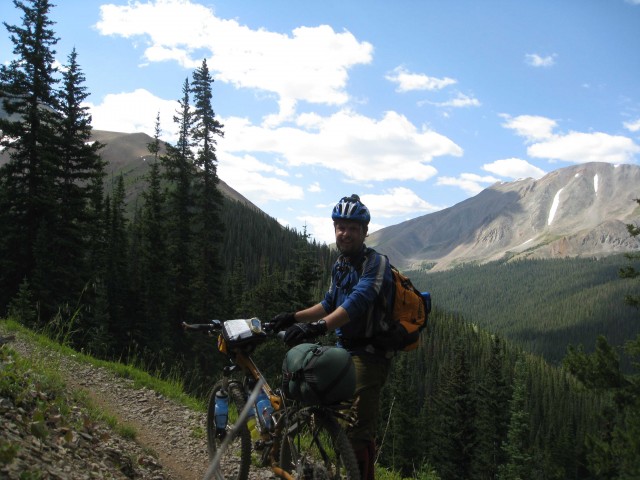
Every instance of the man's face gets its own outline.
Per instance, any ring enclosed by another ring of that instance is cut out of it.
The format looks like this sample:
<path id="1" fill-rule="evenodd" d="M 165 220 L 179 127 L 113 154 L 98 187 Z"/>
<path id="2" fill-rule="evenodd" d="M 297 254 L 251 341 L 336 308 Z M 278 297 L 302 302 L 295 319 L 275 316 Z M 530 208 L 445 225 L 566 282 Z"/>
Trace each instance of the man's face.
<path id="1" fill-rule="evenodd" d="M 357 222 L 348 220 L 339 220 L 334 222 L 335 235 L 337 247 L 342 254 L 348 257 L 356 254 L 360 252 L 366 236 L 366 228 L 361 224 Z"/>

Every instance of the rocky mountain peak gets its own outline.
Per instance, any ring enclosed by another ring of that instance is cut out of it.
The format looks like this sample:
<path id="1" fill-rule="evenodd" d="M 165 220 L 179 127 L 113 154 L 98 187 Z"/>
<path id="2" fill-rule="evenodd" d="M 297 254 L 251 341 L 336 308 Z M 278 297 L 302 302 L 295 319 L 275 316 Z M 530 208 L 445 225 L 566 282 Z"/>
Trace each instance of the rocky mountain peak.
<path id="1" fill-rule="evenodd" d="M 390 256 L 392 262 L 404 268 L 426 267 L 441 270 L 465 263 L 482 263 L 503 259 L 571 257 L 576 256 L 600 256 L 640 249 L 640 243 L 629 235 L 625 224 L 640 222 L 640 208 L 635 200 L 640 179 L 640 167 L 633 165 L 613 165 L 605 163 L 588 163 L 555 170 L 538 180 L 530 178 L 494 184 L 477 195 L 449 208 L 383 229 L 370 235 L 367 243 Z"/>

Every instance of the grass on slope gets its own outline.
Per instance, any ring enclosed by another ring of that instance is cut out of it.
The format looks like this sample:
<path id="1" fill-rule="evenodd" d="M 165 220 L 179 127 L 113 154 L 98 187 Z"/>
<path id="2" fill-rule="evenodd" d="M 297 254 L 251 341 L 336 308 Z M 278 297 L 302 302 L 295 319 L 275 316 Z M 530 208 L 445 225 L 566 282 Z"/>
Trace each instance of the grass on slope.
<path id="1" fill-rule="evenodd" d="M 35 429 L 41 428 L 41 434 L 46 436 L 46 430 L 44 410 L 54 408 L 64 416 L 74 404 L 80 404 L 87 408 L 92 420 L 105 422 L 122 436 L 126 438 L 135 439 L 136 433 L 132 427 L 118 422 L 116 418 L 106 414 L 93 405 L 88 396 L 80 392 L 74 392 L 71 400 L 65 392 L 65 385 L 60 375 L 55 369 L 55 365 L 50 365 L 17 355 L 10 347 L 0 347 L 0 365 L 2 373 L 0 377 L 0 397 L 10 398 L 15 405 L 25 407 L 25 401 L 34 401 L 29 408 L 33 420 L 32 424 Z M 136 366 L 100 360 L 72 349 L 55 341 L 44 335 L 33 332 L 11 319 L 0 319 L 0 336 L 17 333 L 39 346 L 110 371 L 125 378 L 132 379 L 136 388 L 145 387 L 177 401 L 194 410 L 205 411 L 203 402 L 184 393 L 180 380 L 167 381 L 159 379 L 141 370 Z M 19 446 L 0 440 L 0 463 L 10 463 L 17 453 Z M 398 473 L 376 466 L 376 478 L 383 480 L 406 480 Z M 421 480 L 438 480 L 439 478 L 432 469 L 422 466 L 411 478 Z M 44 396 L 46 401 L 35 401 Z M 39 394 L 33 392 L 48 392 Z"/>
<path id="2" fill-rule="evenodd" d="M 43 347 L 67 356 L 72 356 L 75 360 L 103 368 L 119 376 L 133 380 L 135 389 L 145 387 L 161 394 L 166 397 L 177 401 L 189 408 L 198 411 L 204 411 L 205 407 L 203 401 L 184 393 L 182 382 L 177 378 L 166 380 L 157 378 L 141 369 L 142 361 L 128 364 L 97 359 L 59 343 L 44 335 L 33 332 L 11 319 L 0 319 L 0 326 L 6 332 L 14 332 L 28 338 L 32 342 Z"/>

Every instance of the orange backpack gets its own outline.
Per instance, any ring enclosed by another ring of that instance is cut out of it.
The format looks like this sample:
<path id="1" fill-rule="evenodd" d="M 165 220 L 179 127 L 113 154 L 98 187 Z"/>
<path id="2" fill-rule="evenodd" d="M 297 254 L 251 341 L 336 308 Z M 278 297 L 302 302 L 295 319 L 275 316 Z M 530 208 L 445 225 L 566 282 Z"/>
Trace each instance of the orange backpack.
<path id="1" fill-rule="evenodd" d="M 415 288 L 409 278 L 403 274 L 395 267 L 391 265 L 395 288 L 393 309 L 391 314 L 392 320 L 397 322 L 406 330 L 407 334 L 399 349 L 406 351 L 417 349 L 420 332 L 425 328 L 427 319 L 431 309 L 431 297 L 429 292 L 422 293 Z"/>

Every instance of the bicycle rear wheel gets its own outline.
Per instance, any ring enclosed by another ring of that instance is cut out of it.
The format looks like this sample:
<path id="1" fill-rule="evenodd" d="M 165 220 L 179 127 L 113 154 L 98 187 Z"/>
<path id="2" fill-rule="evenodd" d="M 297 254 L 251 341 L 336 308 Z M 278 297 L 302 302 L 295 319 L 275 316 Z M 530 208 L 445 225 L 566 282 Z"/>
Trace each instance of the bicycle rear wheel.
<path id="1" fill-rule="evenodd" d="M 360 480 L 360 475 L 357 463 L 350 441 L 334 416 L 329 412 L 320 408 L 304 408 L 294 413 L 289 419 L 282 442 L 280 454 L 280 466 L 297 479 L 339 479 Z"/>
<path id="2" fill-rule="evenodd" d="M 225 433 L 221 434 L 216 431 L 215 418 L 215 403 L 216 393 L 224 388 L 221 380 L 214 385 L 209 394 L 207 406 L 207 413 L 206 424 L 209 460 L 213 460 L 226 436 L 230 434 L 232 426 L 245 404 L 242 385 L 236 381 L 228 383 L 229 416 Z M 223 452 L 220 463 L 220 467 L 226 479 L 247 480 L 251 458 L 251 438 L 246 423 L 244 423 Z"/>

